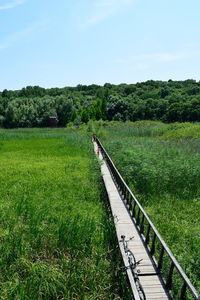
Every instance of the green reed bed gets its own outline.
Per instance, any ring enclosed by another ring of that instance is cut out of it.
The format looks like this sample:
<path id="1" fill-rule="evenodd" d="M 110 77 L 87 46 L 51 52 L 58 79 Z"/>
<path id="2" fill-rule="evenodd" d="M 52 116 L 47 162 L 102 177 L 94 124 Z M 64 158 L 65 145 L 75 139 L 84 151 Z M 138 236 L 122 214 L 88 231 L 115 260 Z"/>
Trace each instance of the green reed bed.
<path id="1" fill-rule="evenodd" d="M 200 293 L 200 232 L 199 228 L 200 220 L 200 142 L 197 131 L 200 130 L 200 125 L 184 124 L 171 124 L 171 125 L 143 122 L 104 127 L 104 134 L 102 137 L 103 144 L 128 184 L 150 217 L 152 221 L 174 254 L 178 261 L 197 289 Z M 137 134 L 140 130 L 141 135 Z"/>
<path id="2" fill-rule="evenodd" d="M 64 129 L 51 130 L 45 129 L 36 129 L 34 130 L 0 130 L 0 282 L 0 299 L 92 299 L 126 299 L 126 290 L 120 284 L 120 279 L 115 271 L 119 268 L 121 263 L 118 248 L 117 250 L 112 220 L 107 217 L 104 201 L 105 195 L 97 162 L 94 155 L 90 138 Z"/>

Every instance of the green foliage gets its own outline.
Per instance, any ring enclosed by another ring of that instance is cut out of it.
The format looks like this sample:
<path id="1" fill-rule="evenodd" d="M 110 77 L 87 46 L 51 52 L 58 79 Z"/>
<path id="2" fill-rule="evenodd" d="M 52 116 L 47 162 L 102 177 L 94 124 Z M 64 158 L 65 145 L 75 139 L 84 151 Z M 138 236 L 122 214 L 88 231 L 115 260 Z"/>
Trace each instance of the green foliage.
<path id="1" fill-rule="evenodd" d="M 199 228 L 200 216 L 200 167 L 199 163 L 200 157 L 200 135 L 199 137 L 200 128 L 199 124 L 184 123 L 164 124 L 157 122 L 142 121 L 142 122 L 129 123 L 113 123 L 105 127 L 106 133 L 106 137 L 102 141 L 106 149 L 124 178 L 135 194 L 143 206 L 174 254 L 180 264 L 199 292 L 200 290 L 199 278 L 200 250 Z"/>
<path id="2" fill-rule="evenodd" d="M 0 128 L 4 126 L 3 125 L 5 119 L 1 114 L 0 116 Z"/>
<path id="3" fill-rule="evenodd" d="M 200 139 L 200 124 L 194 124 L 186 123 L 182 123 L 181 126 L 170 126 L 168 130 L 162 137 L 164 139 L 182 140 L 189 139 Z"/>
<path id="4" fill-rule="evenodd" d="M 47 129 L 30 129 L 18 130 L 0 130 L 0 153 L 1 157 L 0 164 L 1 171 L 0 176 L 0 258 L 0 299 L 92 299 L 126 299 L 125 294 L 120 287 L 120 279 L 114 271 L 121 268 L 121 261 L 115 238 L 113 224 L 106 214 L 106 209 L 104 203 L 105 193 L 97 162 L 94 158 L 91 140 L 87 137 L 70 130 L 62 129 L 51 130 Z"/>
<path id="5" fill-rule="evenodd" d="M 11 91 L 5 90 L 0 93 L 0 113 L 4 118 L 3 125 L 8 128 L 19 127 L 44 127 L 49 125 L 49 117 L 52 113 L 56 115 L 58 119 L 58 126 L 66 126 L 67 123 L 72 122 L 80 118 L 82 123 L 86 123 L 91 120 L 127 121 L 154 120 L 163 121 L 167 123 L 174 122 L 196 122 L 200 120 L 200 83 L 193 80 L 179 81 L 174 81 L 170 80 L 167 82 L 150 80 L 145 82 L 129 85 L 125 84 L 115 85 L 107 83 L 103 86 L 95 85 L 79 85 L 76 87 L 71 87 L 46 89 L 36 86 L 29 86 L 17 91 Z"/>
<path id="6" fill-rule="evenodd" d="M 106 136 L 106 132 L 104 128 L 105 123 L 106 122 L 102 120 L 96 121 L 90 120 L 88 123 L 87 128 L 87 132 L 88 132 L 90 137 L 94 134 L 95 134 L 100 138 L 105 138 Z"/>
<path id="7" fill-rule="evenodd" d="M 88 125 L 87 128 L 87 132 L 89 132 L 91 134 L 95 134 L 96 130 L 94 123 L 94 121 L 92 120 L 90 120 L 87 125 Z"/>
<path id="8" fill-rule="evenodd" d="M 50 96 L 46 96 L 42 98 L 33 98 L 29 99 L 25 98 L 18 98 L 11 100 L 13 101 L 8 102 L 7 106 L 5 110 L 5 114 L 3 123 L 6 128 L 25 127 L 45 127 L 49 126 L 49 117 L 53 116 L 58 118 L 58 126 L 65 126 L 69 122 L 74 120 L 75 114 L 74 116 L 75 109 L 73 104 L 73 100 L 65 96 L 57 96 L 54 98 L 48 97 Z"/>

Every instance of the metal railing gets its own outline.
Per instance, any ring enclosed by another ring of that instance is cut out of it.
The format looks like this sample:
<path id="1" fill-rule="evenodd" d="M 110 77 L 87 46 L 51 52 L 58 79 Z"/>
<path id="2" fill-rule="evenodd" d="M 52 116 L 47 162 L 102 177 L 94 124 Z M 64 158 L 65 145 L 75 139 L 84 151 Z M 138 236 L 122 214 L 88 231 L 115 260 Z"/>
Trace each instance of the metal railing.
<path id="1" fill-rule="evenodd" d="M 171 294 L 174 299 L 182 300 L 187 299 L 191 299 L 200 300 L 200 297 L 198 293 L 191 283 L 189 279 L 184 272 L 179 264 L 166 244 L 162 238 L 148 216 L 124 180 L 115 166 L 112 160 L 106 151 L 99 139 L 96 139 L 97 144 L 100 148 L 103 158 L 105 158 L 113 178 L 130 213 L 134 222 L 135 222 L 142 237 L 157 267 L 159 273 L 163 279 L 167 289 Z"/>

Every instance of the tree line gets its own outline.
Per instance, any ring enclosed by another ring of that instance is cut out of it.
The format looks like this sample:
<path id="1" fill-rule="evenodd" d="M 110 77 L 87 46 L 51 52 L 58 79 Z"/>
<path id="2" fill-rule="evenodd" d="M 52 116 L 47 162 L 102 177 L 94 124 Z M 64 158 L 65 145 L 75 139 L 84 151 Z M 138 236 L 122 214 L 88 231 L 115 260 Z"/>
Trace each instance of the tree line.
<path id="1" fill-rule="evenodd" d="M 57 126 L 64 126 L 71 122 L 78 125 L 82 123 L 87 123 L 90 119 L 95 120 L 137 121 L 142 120 L 159 120 L 165 122 L 195 122 L 200 120 L 200 82 L 190 79 L 183 81 L 155 81 L 151 80 L 144 82 L 133 84 L 122 84 L 116 85 L 107 83 L 102 86 L 93 84 L 91 85 L 78 85 L 74 87 L 55 88 L 47 89 L 37 86 L 28 86 L 19 90 L 3 90 L 0 94 L 0 126 L 7 128 L 22 127 L 44 127 L 49 126 L 49 118 L 52 116 L 57 117 Z"/>

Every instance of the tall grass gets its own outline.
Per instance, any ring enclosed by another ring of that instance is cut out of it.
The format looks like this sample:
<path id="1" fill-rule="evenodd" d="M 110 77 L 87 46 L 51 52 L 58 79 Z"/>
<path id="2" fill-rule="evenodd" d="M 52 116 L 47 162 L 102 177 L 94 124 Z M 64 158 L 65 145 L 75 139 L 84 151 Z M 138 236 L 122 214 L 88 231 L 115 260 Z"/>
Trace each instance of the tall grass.
<path id="1" fill-rule="evenodd" d="M 116 164 L 117 167 L 145 209 L 183 268 L 200 293 L 200 237 L 199 233 L 200 215 L 200 141 L 195 130 L 200 128 L 200 124 L 153 124 L 150 125 L 145 123 L 141 124 L 131 124 L 106 127 L 107 137 L 102 140 L 106 149 Z"/>
<path id="2" fill-rule="evenodd" d="M 112 220 L 108 218 L 103 200 L 105 195 L 97 162 L 94 158 L 93 150 L 90 139 L 86 136 L 62 129 L 56 130 L 24 130 L 0 131 L 0 229 L 0 299 L 106 299 L 128 299 L 129 294 L 123 286 L 123 277 L 121 282 L 115 271 L 120 269 L 121 263 L 119 251 L 116 247 L 116 243 Z"/>

